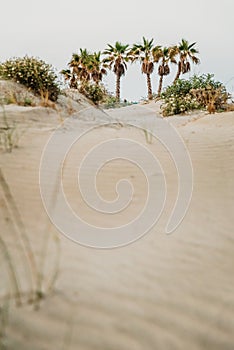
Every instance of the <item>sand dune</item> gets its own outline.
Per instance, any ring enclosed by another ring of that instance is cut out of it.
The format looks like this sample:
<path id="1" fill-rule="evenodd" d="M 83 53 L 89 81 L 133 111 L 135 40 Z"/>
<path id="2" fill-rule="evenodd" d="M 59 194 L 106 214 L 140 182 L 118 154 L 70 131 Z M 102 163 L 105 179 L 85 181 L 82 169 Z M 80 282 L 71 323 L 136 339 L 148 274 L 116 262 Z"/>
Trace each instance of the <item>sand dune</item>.
<path id="1" fill-rule="evenodd" d="M 24 257 L 20 256 L 15 238 L 19 232 L 18 214 L 36 254 L 36 263 L 40 264 L 42 247 L 45 237 L 49 237 L 48 256 L 44 267 L 45 275 L 42 285 L 46 289 L 54 275 L 54 263 L 59 236 L 61 252 L 58 278 L 55 287 L 40 304 L 40 308 L 36 311 L 24 299 L 21 307 L 10 306 L 10 313 L 5 342 L 7 349 L 32 350 L 56 349 L 107 350 L 139 350 L 143 349 L 176 350 L 232 350 L 234 346 L 234 280 L 233 276 L 234 256 L 233 212 L 234 198 L 234 112 L 211 115 L 201 114 L 167 118 L 168 123 L 174 124 L 189 150 L 194 170 L 194 186 L 191 204 L 183 221 L 173 234 L 165 235 L 165 226 L 177 195 L 177 180 L 174 166 L 166 151 L 154 138 L 149 144 L 143 131 L 129 126 L 120 126 L 131 121 L 142 121 L 142 128 L 149 127 L 158 110 L 156 103 L 143 106 L 137 105 L 111 111 L 104 118 L 121 121 L 121 125 L 100 128 L 85 137 L 71 150 L 64 169 L 65 189 L 67 197 L 73 209 L 86 220 L 95 225 L 105 225 L 109 227 L 125 223 L 139 214 L 146 197 L 146 185 L 141 172 L 133 164 L 121 161 L 105 166 L 97 181 L 98 189 L 105 199 L 112 200 L 115 196 L 115 183 L 124 177 L 132 180 L 135 190 L 132 204 L 120 215 L 101 215 L 84 205 L 77 187 L 77 178 L 74 169 L 88 150 L 96 144 L 109 138 L 128 137 L 142 143 L 159 157 L 166 177 L 168 192 L 165 209 L 157 224 L 141 239 L 125 247 L 108 250 L 97 250 L 81 246 L 71 241 L 58 232 L 48 219 L 41 200 L 38 176 L 41 156 L 49 135 L 59 122 L 55 115 L 53 119 L 43 116 L 43 110 L 34 115 L 34 122 L 29 123 L 20 141 L 20 147 L 11 153 L 0 153 L 0 169 L 8 187 L 0 186 L 1 201 L 0 223 L 3 236 L 15 252 L 16 269 L 22 277 L 20 283 L 23 290 L 28 290 L 30 284 L 27 277 L 30 273 L 21 267 Z M 2 268 L 0 284 L 2 296 L 11 286 L 1 254 Z M 86 122 L 95 125 L 97 118 L 74 120 L 69 125 L 83 128 Z M 24 129 L 27 122 L 24 118 Z"/>

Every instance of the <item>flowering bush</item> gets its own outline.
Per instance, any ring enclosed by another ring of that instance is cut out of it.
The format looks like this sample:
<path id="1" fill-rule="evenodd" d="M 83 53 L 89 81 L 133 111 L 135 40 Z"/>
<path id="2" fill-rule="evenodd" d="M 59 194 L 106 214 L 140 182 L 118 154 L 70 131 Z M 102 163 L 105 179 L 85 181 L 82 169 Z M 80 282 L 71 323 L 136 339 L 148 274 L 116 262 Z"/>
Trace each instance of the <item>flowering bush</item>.
<path id="1" fill-rule="evenodd" d="M 56 75 L 51 65 L 47 64 L 42 60 L 32 57 L 26 56 L 22 58 L 16 58 L 10 59 L 0 64 L 0 78 L 9 80 L 13 80 L 24 85 L 32 91 L 37 94 L 44 94 L 48 92 L 49 99 L 53 100 L 53 101 L 57 100 L 58 95 L 60 91 L 59 86 Z"/>
<path id="2" fill-rule="evenodd" d="M 189 94 L 184 95 L 186 96 L 172 96 L 169 98 L 167 98 L 162 106 L 162 110 L 163 116 L 167 116 L 184 113 L 193 110 L 202 108 L 198 101 Z"/>
<path id="3" fill-rule="evenodd" d="M 224 86 L 220 82 L 216 82 L 211 74 L 197 76 L 196 75 L 192 77 L 188 80 L 181 79 L 177 80 L 175 84 L 166 88 L 162 95 L 164 102 L 162 106 L 162 112 L 163 116 L 168 116 L 187 112 L 191 110 L 200 109 L 206 108 L 209 112 L 212 112 L 223 108 L 228 98 L 228 95 Z"/>

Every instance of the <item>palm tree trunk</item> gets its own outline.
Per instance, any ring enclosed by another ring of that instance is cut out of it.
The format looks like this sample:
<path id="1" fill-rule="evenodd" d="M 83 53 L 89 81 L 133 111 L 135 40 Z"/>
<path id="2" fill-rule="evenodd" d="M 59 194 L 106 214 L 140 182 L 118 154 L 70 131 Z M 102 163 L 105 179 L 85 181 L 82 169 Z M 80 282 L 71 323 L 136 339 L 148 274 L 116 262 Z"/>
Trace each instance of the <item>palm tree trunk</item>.
<path id="1" fill-rule="evenodd" d="M 147 73 L 147 80 L 148 94 L 148 99 L 151 100 L 153 99 L 152 90 L 151 82 L 151 78 L 149 73 Z"/>
<path id="2" fill-rule="evenodd" d="M 119 101 L 120 101 L 120 76 L 118 73 L 116 76 L 116 100 Z"/>
<path id="3" fill-rule="evenodd" d="M 158 89 L 157 96 L 160 97 L 162 88 L 163 80 L 163 75 L 160 75 L 160 77 Z"/>
<path id="4" fill-rule="evenodd" d="M 178 63 L 178 68 L 176 76 L 173 82 L 174 85 L 176 82 L 179 78 L 181 74 L 181 62 Z"/>

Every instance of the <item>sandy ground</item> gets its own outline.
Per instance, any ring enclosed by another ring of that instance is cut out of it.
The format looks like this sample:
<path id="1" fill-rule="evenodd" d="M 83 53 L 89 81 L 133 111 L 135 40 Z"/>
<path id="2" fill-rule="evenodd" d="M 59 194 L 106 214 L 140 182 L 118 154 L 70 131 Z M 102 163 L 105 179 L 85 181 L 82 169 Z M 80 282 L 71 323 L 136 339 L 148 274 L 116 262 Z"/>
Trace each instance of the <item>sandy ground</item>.
<path id="1" fill-rule="evenodd" d="M 85 205 L 77 187 L 76 169 L 86 153 L 96 144 L 109 138 L 128 137 L 148 147 L 159 158 L 166 176 L 168 191 L 165 209 L 157 224 L 143 238 L 125 247 L 108 250 L 98 250 L 84 247 L 71 241 L 58 232 L 50 222 L 44 209 L 40 195 L 39 182 L 39 166 L 44 147 L 51 133 L 61 121 L 55 112 L 28 110 L 8 110 L 9 118 L 17 119 L 19 127 L 24 131 L 18 148 L 11 153 L 0 152 L 1 181 L 0 188 L 0 214 L 1 236 L 9 247 L 18 280 L 22 305 L 18 308 L 13 301 L 9 306 L 9 317 L 3 342 L 6 349 L 29 350 L 63 349 L 96 350 L 178 350 L 234 350 L 234 253 L 233 207 L 234 201 L 234 112 L 211 115 L 200 114 L 168 118 L 167 122 L 174 124 L 189 150 L 194 170 L 194 186 L 191 204 L 183 221 L 173 234 L 165 235 L 165 226 L 177 195 L 177 180 L 175 168 L 167 152 L 154 138 L 149 144 L 142 130 L 122 125 L 140 119 L 143 128 L 147 128 L 158 113 L 158 105 L 153 103 L 146 105 L 136 105 L 117 110 L 108 110 L 108 116 L 92 109 L 90 113 L 72 120 L 69 125 L 81 129 L 88 124 L 93 127 L 101 114 L 104 120 L 115 119 L 122 123 L 114 127 L 104 127 L 93 131 L 80 141 L 69 154 L 64 171 L 64 188 L 70 205 L 81 217 L 94 225 L 109 227 L 127 223 L 140 213 L 146 197 L 146 183 L 141 171 L 132 163 L 121 160 L 110 162 L 103 169 L 97 180 L 98 189 L 105 199 L 112 200 L 116 197 L 115 184 L 121 178 L 131 179 L 135 190 L 132 204 L 119 215 L 101 215 Z M 1 245 L 0 256 L 1 269 L 0 276 L 0 287 L 1 295 L 17 293 L 17 289 Z M 21 239 L 27 236 L 33 248 L 37 266 L 43 271 L 42 283 L 37 283 L 28 251 L 20 250 Z M 28 301 L 31 285 L 47 293 L 36 310 Z M 9 304 L 2 299 L 2 309 Z M 56 260 L 61 253 L 59 265 Z"/>

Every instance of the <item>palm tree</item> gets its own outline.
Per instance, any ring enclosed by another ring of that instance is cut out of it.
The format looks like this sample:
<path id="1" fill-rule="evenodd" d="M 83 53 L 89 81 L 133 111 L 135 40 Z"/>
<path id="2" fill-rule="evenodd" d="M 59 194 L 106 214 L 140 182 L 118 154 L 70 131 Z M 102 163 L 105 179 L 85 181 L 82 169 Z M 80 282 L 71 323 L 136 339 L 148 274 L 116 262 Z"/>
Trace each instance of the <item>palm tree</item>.
<path id="1" fill-rule="evenodd" d="M 64 76 L 64 80 L 67 81 L 69 81 L 69 87 L 72 88 L 76 88 L 77 90 L 77 80 L 75 76 L 71 71 L 72 70 L 68 69 L 66 70 L 62 70 L 60 73 Z"/>
<path id="2" fill-rule="evenodd" d="M 81 83 L 86 82 L 90 80 L 90 74 L 88 70 L 88 63 L 90 59 L 90 55 L 86 49 L 80 49 L 80 54 L 73 53 L 72 58 L 68 65 L 71 69 L 73 74 L 76 76 L 77 80 L 81 82 Z"/>
<path id="3" fill-rule="evenodd" d="M 80 49 L 80 54 L 74 53 L 70 62 L 69 63 L 71 70 L 64 70 L 62 74 L 64 74 L 66 80 L 70 79 L 70 83 L 75 78 L 76 82 L 80 82 L 81 85 L 86 83 L 92 79 L 97 85 L 102 81 L 103 75 L 107 74 L 105 66 L 102 62 L 101 57 L 101 52 L 90 53 L 85 49 Z"/>
<path id="4" fill-rule="evenodd" d="M 200 61 L 198 57 L 194 55 L 200 52 L 194 48 L 196 42 L 189 44 L 188 40 L 182 39 L 182 40 L 177 47 L 177 53 L 179 56 L 178 68 L 176 76 L 174 80 L 174 83 L 178 80 L 182 72 L 182 74 L 184 74 L 190 71 L 191 67 L 190 63 L 190 59 L 193 63 L 198 64 Z"/>
<path id="5" fill-rule="evenodd" d="M 90 55 L 88 64 L 87 65 L 88 73 L 89 71 L 92 80 L 98 85 L 99 85 L 103 78 L 104 77 L 102 76 L 107 74 L 106 65 L 102 62 L 101 57 L 101 53 L 100 51 L 98 52 L 94 52 L 94 53 Z"/>
<path id="6" fill-rule="evenodd" d="M 160 97 L 163 83 L 163 80 L 164 76 L 168 75 L 170 72 L 169 62 L 177 64 L 175 57 L 177 53 L 176 47 L 175 46 L 171 47 L 167 47 L 155 46 L 152 51 L 154 59 L 154 62 L 159 63 L 158 71 L 158 75 L 160 76 L 158 88 L 157 96 Z"/>
<path id="7" fill-rule="evenodd" d="M 153 43 L 153 39 L 149 40 L 147 40 L 144 36 L 143 38 L 143 44 L 134 44 L 131 50 L 132 61 L 139 60 L 141 63 L 141 70 L 144 75 L 145 73 L 147 78 L 148 98 L 150 100 L 152 100 L 153 96 L 152 92 L 151 75 L 153 73 L 154 67 L 154 63 L 152 53 Z"/>
<path id="8" fill-rule="evenodd" d="M 122 76 L 124 76 L 127 69 L 128 55 L 128 51 L 129 45 L 124 45 L 121 43 L 117 41 L 114 46 L 108 44 L 108 46 L 106 50 L 104 50 L 103 54 L 108 56 L 102 61 L 106 64 L 107 63 L 109 69 L 113 69 L 113 71 L 116 76 L 116 98 L 118 102 L 120 99 L 120 80 Z"/>

